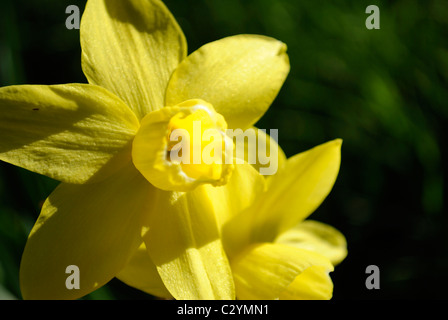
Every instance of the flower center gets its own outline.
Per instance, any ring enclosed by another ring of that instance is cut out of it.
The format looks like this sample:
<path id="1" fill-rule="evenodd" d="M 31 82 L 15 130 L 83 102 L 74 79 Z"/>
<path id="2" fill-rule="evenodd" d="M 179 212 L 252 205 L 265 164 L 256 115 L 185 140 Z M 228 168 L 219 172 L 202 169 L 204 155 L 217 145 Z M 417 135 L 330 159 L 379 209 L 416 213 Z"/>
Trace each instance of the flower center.
<path id="1" fill-rule="evenodd" d="M 225 163 L 225 146 L 226 140 L 221 128 L 217 128 L 215 122 L 212 118 L 210 113 L 207 109 L 198 107 L 196 111 L 186 116 L 181 113 L 176 114 L 169 122 L 168 126 L 170 134 L 168 138 L 168 145 L 167 160 L 172 161 L 180 159 L 180 163 L 184 172 L 190 177 L 196 179 L 206 179 L 219 180 L 222 174 L 222 164 Z M 181 135 L 182 141 L 178 142 L 174 139 Z"/>
<path id="2" fill-rule="evenodd" d="M 133 161 L 137 169 L 144 175 L 147 180 L 157 187 L 165 190 L 184 191 L 190 190 L 202 183 L 209 183 L 215 186 L 222 185 L 226 183 L 233 168 L 232 159 L 234 145 L 232 139 L 226 136 L 225 132 L 227 125 L 222 115 L 216 113 L 211 104 L 198 99 L 186 101 L 173 107 L 166 107 L 150 113 L 142 120 L 140 129 L 134 140 L 133 147 Z"/>

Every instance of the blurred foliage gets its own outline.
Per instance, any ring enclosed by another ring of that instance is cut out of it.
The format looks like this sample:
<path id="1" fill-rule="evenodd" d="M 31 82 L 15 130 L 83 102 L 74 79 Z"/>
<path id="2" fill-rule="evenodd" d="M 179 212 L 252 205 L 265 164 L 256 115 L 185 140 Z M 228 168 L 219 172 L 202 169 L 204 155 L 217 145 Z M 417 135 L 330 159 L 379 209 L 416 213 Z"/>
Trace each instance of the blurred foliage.
<path id="1" fill-rule="evenodd" d="M 185 32 L 191 52 L 208 42 L 234 34 L 251 33 L 272 36 L 287 43 L 291 64 L 291 72 L 276 101 L 258 125 L 262 128 L 279 128 L 279 143 L 289 156 L 334 138 L 344 139 L 342 167 L 334 189 L 326 201 L 311 217 L 335 226 L 346 235 L 349 247 L 349 257 L 331 274 L 335 284 L 334 299 L 432 299 L 448 298 L 446 288 L 448 284 L 447 195 L 445 185 L 447 178 L 447 155 L 448 79 L 448 2 L 444 0 L 410 1 L 364 1 L 350 0 L 328 1 L 282 0 L 165 0 Z M 0 85 L 25 84 L 54 84 L 86 81 L 80 66 L 79 31 L 65 29 L 65 7 L 75 3 L 82 11 L 86 1 L 26 0 L 3 0 L 0 5 Z M 18 270 L 27 235 L 38 215 L 40 206 L 58 182 L 0 162 L 0 298 L 20 297 Z M 150 297 L 114 280 L 85 299 L 145 299 Z M 368 291 L 365 287 L 365 268 L 372 263 L 381 269 L 381 289 Z M 365 28 L 366 6 L 377 4 L 381 11 L 381 30 L 369 30 Z"/>

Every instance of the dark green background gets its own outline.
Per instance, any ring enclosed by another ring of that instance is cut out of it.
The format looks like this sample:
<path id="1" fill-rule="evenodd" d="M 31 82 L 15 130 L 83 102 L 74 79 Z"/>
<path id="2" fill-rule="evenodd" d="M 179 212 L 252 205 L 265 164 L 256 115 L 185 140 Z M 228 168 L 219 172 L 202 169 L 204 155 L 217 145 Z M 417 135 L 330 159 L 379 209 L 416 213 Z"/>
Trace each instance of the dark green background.
<path id="1" fill-rule="evenodd" d="M 233 34 L 252 33 L 272 36 L 287 43 L 291 64 L 291 72 L 279 96 L 258 126 L 262 128 L 279 128 L 279 143 L 289 156 L 335 138 L 343 138 L 342 165 L 336 185 L 328 198 L 311 217 L 335 226 L 344 233 L 348 242 L 349 256 L 332 274 L 335 285 L 334 299 L 448 299 L 448 226 L 445 182 L 447 177 L 446 125 L 448 114 L 448 4 L 447 0 L 401 1 L 218 0 L 167 0 L 166 3 L 185 32 L 191 52 L 208 42 Z M 25 84 L 51 84 L 86 82 L 80 66 L 79 31 L 65 29 L 65 8 L 74 3 L 83 11 L 85 1 L 65 0 L 3 0 L 0 5 L 0 85 Z M 2 162 L 0 168 L 0 298 L 20 297 L 18 270 L 22 251 L 28 234 L 39 213 L 39 206 L 58 183 Z M 151 298 L 114 280 L 102 288 L 85 299 L 104 299 Z M 365 8 L 371 4 L 377 4 L 381 11 L 381 30 L 367 30 Z M 380 290 L 366 290 L 366 267 L 372 263 L 380 268 Z"/>

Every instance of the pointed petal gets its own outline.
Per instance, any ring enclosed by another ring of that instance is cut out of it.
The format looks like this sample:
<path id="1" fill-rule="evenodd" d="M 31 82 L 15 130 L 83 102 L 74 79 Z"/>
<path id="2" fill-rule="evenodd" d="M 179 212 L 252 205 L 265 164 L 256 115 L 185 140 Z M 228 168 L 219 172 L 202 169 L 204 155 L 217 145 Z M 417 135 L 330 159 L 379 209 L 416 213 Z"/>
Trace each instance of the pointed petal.
<path id="1" fill-rule="evenodd" d="M 269 238 L 271 240 L 280 233 L 293 227 L 298 223 L 308 217 L 324 200 L 332 189 L 339 171 L 341 158 L 341 150 L 342 140 L 338 139 L 323 144 L 289 158 L 282 171 L 273 177 L 266 192 L 261 211 L 257 213 L 258 218 L 257 222 L 259 230 L 253 233 L 254 238 Z"/>
<path id="2" fill-rule="evenodd" d="M 328 292 L 332 293 L 332 283 L 328 276 L 329 272 L 333 271 L 333 267 L 327 258 L 313 252 L 284 245 L 268 243 L 251 245 L 231 262 L 232 269 L 234 276 L 237 299 L 246 300 L 260 299 L 265 300 L 278 299 L 282 297 L 289 299 L 306 299 L 312 296 L 318 296 L 311 291 L 305 290 L 302 292 L 296 287 L 300 284 L 307 284 L 311 288 L 315 286 L 320 287 L 319 292 Z M 325 295 L 319 298 L 331 298 Z M 310 268 L 316 268 L 316 269 L 306 272 Z"/>
<path id="3" fill-rule="evenodd" d="M 222 246 L 211 198 L 202 186 L 190 192 L 184 193 L 160 191 L 156 200 L 149 223 L 150 227 L 143 237 L 151 258 L 156 265 L 159 273 L 166 287 L 176 299 L 234 299 L 234 287 L 230 267 Z"/>
<path id="4" fill-rule="evenodd" d="M 186 55 L 186 41 L 181 29 L 169 11 L 160 0 L 137 0 L 121 1 L 89 0 L 82 18 L 81 25 L 82 66 L 89 83 L 99 85 L 114 93 L 128 104 L 140 120 L 147 112 L 163 108 L 166 87 L 171 74 L 178 64 Z"/>
<path id="5" fill-rule="evenodd" d="M 309 216 L 323 201 L 332 189 L 338 173 L 340 164 L 340 156 L 341 140 L 334 140 L 294 156 L 288 160 L 283 169 L 270 179 L 265 193 L 260 196 L 260 200 L 246 212 L 241 213 L 224 226 L 223 234 L 230 248 L 230 252 L 237 251 L 250 243 L 261 242 L 271 242 L 281 233 L 291 228 Z"/>
<path id="6" fill-rule="evenodd" d="M 280 41 L 267 37 L 255 35 L 237 35 L 209 43 L 205 45 L 187 57 L 174 72 L 170 80 L 166 95 L 166 105 L 174 105 L 189 99 L 202 99 L 210 103 L 215 107 L 216 111 L 224 116 L 230 128 L 239 128 L 244 129 L 254 124 L 267 110 L 277 95 L 286 78 L 289 71 L 289 61 L 286 51 L 286 45 Z"/>
<path id="7" fill-rule="evenodd" d="M 125 267 L 119 273 L 116 277 L 128 285 L 143 291 L 151 295 L 168 299 L 173 299 L 172 295 L 169 293 L 159 275 L 156 267 L 150 258 L 144 243 L 142 243 Z"/>
<path id="8" fill-rule="evenodd" d="M 276 243 L 280 243 L 316 252 L 330 259 L 333 265 L 339 264 L 347 255 L 347 243 L 343 234 L 331 226 L 317 221 L 309 220 L 305 220 L 293 228 L 286 231 L 279 235 L 275 241 Z"/>
<path id="9" fill-rule="evenodd" d="M 152 200 L 154 189 L 133 166 L 130 165 L 99 183 L 83 185 L 61 184 L 49 197 L 44 204 L 39 218 L 29 236 L 22 258 L 20 274 L 22 295 L 26 299 L 76 299 L 89 293 L 105 284 L 121 270 L 141 243 L 141 231 L 143 215 L 148 212 L 148 205 Z M 69 290 L 66 286 L 66 281 L 69 276 L 66 272 L 66 268 L 71 265 L 78 266 L 80 274 L 80 288 Z"/>
<path id="10" fill-rule="evenodd" d="M 139 123 L 135 116 L 121 100 L 101 87 L 83 84 L 68 84 L 51 86 L 29 85 L 4 87 L 0 89 L 0 159 L 10 163 L 64 182 L 73 183 L 81 183 L 101 180 L 131 161 L 131 142 L 138 129 Z"/>

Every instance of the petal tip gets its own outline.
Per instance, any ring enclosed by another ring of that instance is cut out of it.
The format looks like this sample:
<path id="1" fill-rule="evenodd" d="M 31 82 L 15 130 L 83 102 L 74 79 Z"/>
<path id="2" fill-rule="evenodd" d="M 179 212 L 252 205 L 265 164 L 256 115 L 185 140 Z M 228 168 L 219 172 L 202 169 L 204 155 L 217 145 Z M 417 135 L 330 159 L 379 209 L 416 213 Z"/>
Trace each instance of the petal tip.
<path id="1" fill-rule="evenodd" d="M 343 140 L 344 139 L 338 138 L 334 140 L 333 139 L 334 144 L 340 146 L 342 146 Z"/>

